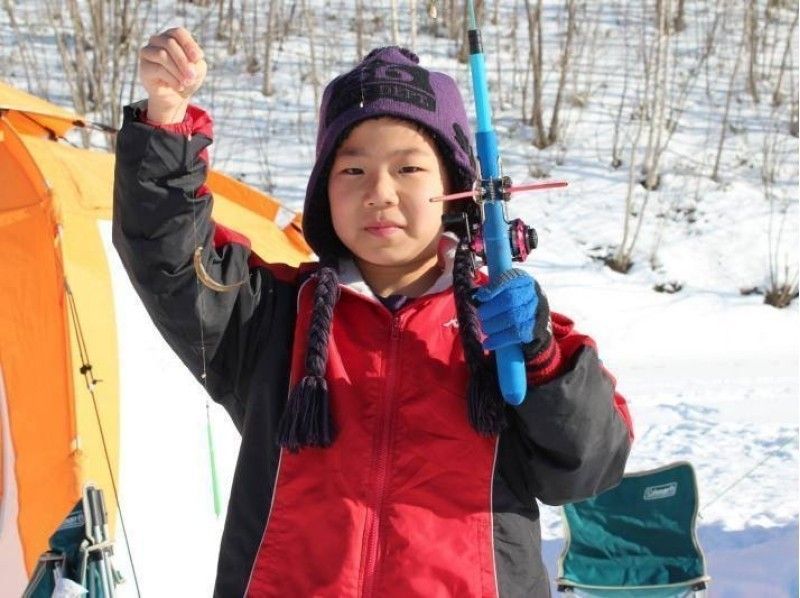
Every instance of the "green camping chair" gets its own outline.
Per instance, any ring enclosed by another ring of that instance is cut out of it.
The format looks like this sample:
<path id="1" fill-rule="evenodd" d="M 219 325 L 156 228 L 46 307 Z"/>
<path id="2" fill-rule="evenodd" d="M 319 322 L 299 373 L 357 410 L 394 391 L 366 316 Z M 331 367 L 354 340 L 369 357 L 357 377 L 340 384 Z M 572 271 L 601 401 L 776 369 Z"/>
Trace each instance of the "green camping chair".
<path id="1" fill-rule="evenodd" d="M 618 486 L 596 497 L 564 506 L 565 545 L 558 561 L 557 589 L 561 592 L 572 592 L 580 596 L 596 598 L 668 598 L 704 596 L 710 578 L 706 575 L 705 560 L 697 540 L 695 529 L 698 506 L 698 494 L 694 470 L 688 462 L 677 462 L 654 470 L 627 474 Z"/>
<path id="2" fill-rule="evenodd" d="M 83 497 L 74 507 L 49 540 L 50 549 L 41 556 L 22 598 L 51 598 L 56 591 L 60 595 L 82 595 L 86 598 L 114 598 L 116 587 L 123 581 L 112 562 L 113 543 L 110 539 L 102 490 L 88 484 L 84 489 Z"/>

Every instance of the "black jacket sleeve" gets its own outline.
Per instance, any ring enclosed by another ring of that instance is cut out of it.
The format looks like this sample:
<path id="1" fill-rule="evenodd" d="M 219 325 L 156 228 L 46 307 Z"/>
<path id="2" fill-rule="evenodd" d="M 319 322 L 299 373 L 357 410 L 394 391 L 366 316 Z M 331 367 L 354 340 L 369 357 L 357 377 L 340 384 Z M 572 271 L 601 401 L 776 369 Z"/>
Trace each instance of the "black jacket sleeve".
<path id="1" fill-rule="evenodd" d="M 112 239 L 132 283 L 160 332 L 199 381 L 206 367 L 206 387 L 213 398 L 224 405 L 240 430 L 245 416 L 249 362 L 257 350 L 259 341 L 269 338 L 269 324 L 276 319 L 274 293 L 277 282 L 267 268 L 248 268 L 249 248 L 236 242 L 214 248 L 214 224 L 211 219 L 212 197 L 204 185 L 207 169 L 204 151 L 211 143 L 210 119 L 198 110 L 210 125 L 201 132 L 176 133 L 141 122 L 141 113 L 147 106 L 142 102 L 125 108 L 123 125 L 117 138 Z M 202 245 L 202 263 L 211 278 L 222 284 L 239 286 L 228 292 L 214 291 L 199 282 L 193 263 L 194 251 Z"/>
<path id="2" fill-rule="evenodd" d="M 559 505 L 591 497 L 618 484 L 621 479 L 630 449 L 632 436 L 627 408 L 624 399 L 615 392 L 613 379 L 603 368 L 590 338 L 572 333 L 571 321 L 555 313 L 556 330 L 550 354 L 538 368 L 552 371 L 545 377 L 535 375 L 536 370 L 529 364 L 529 388 L 527 397 L 521 405 L 508 408 L 509 429 L 500 436 L 500 454 L 502 473 L 520 500 L 531 503 L 534 498 L 551 505 Z"/>

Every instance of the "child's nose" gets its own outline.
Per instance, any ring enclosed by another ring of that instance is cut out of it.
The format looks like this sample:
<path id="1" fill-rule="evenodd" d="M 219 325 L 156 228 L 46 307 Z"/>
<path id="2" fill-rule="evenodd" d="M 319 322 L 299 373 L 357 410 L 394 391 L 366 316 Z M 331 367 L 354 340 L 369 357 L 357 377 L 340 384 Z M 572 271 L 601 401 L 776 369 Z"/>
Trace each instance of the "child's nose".
<path id="1" fill-rule="evenodd" d="M 396 204 L 398 200 L 397 193 L 390 173 L 376 173 L 370 180 L 364 196 L 365 204 L 369 206 L 384 206 Z"/>

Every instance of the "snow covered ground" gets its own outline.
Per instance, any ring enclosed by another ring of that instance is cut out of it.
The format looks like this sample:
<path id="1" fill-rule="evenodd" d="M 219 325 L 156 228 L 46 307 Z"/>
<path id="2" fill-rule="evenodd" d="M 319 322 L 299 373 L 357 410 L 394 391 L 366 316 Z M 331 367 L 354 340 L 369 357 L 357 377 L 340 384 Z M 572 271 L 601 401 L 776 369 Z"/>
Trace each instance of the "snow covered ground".
<path id="1" fill-rule="evenodd" d="M 598 340 L 606 364 L 619 379 L 619 387 L 629 400 L 637 435 L 628 471 L 647 469 L 677 460 L 689 460 L 696 469 L 701 497 L 700 541 L 713 579 L 712 597 L 797 596 L 798 524 L 797 392 L 798 387 L 797 313 L 766 308 L 756 298 L 721 298 L 715 293 L 696 292 L 690 296 L 656 294 L 616 273 L 608 281 L 606 271 L 591 262 L 580 267 L 551 264 L 531 268 L 548 291 L 554 307 L 569 314 Z M 110 247 L 110 231 L 106 231 L 119 315 L 123 397 L 122 482 L 123 509 L 143 595 L 207 595 L 213 579 L 221 521 L 214 518 L 206 439 L 203 391 L 154 332 Z M 211 405 L 222 490 L 229 486 L 239 439 L 222 409 Z M 557 510 L 543 506 L 544 555 L 552 573 L 561 544 L 561 523 Z M 124 571 L 129 569 L 121 541 L 117 563 Z"/>
<path id="2" fill-rule="evenodd" d="M 609 168 L 614 118 L 624 83 L 619 74 L 639 66 L 624 54 L 616 29 L 621 21 L 637 18 L 620 2 L 608 2 L 597 22 L 596 36 L 601 52 L 583 52 L 578 76 L 567 89 L 589 100 L 569 111 L 566 143 L 542 152 L 530 146 L 531 128 L 519 124 L 520 102 L 508 99 L 508 83 L 496 116 L 507 173 L 521 183 L 536 169 L 570 181 L 567 189 L 514 199 L 514 214 L 537 227 L 541 246 L 525 266 L 541 282 L 555 310 L 565 313 L 597 340 L 602 357 L 630 404 L 637 436 L 627 470 L 649 469 L 676 460 L 689 460 L 697 471 L 701 502 L 699 532 L 712 578 L 712 597 L 798 596 L 798 396 L 800 377 L 798 301 L 783 311 L 764 305 L 761 295 L 741 295 L 740 289 L 766 284 L 771 216 L 784 223 L 778 254 L 791 268 L 798 264 L 798 143 L 788 135 L 769 137 L 775 117 L 768 105 L 753 106 L 739 83 L 719 183 L 708 179 L 716 149 L 729 69 L 738 41 L 736 10 L 724 25 L 720 51 L 709 61 L 710 76 L 693 87 L 674 138 L 663 159 L 662 187 L 652 194 L 632 270 L 625 275 L 611 271 L 595 258 L 620 241 L 628 174 L 629 149 L 622 169 Z M 110 227 L 104 227 L 119 324 L 122 395 L 122 506 L 142 596 L 210 596 L 222 521 L 213 515 L 203 392 L 159 338 L 133 293 L 110 244 Z M 216 123 L 215 166 L 274 193 L 291 209 L 299 210 L 314 154 L 314 98 L 308 76 L 308 40 L 291 34 L 276 54 L 276 95 L 266 99 L 258 92 L 260 79 L 245 73 L 239 55 L 229 56 L 213 42 L 213 26 L 196 29 L 212 59 L 211 73 L 198 101 L 213 111 Z M 237 434 L 220 408 L 211 405 L 221 487 L 226 497 L 238 446 Z M 456 76 L 468 98 L 469 72 L 453 58 L 453 42 L 422 33 L 417 48 L 424 61 Z M 351 65 L 353 34 L 330 24 L 323 47 L 323 80 Z M 544 554 L 552 574 L 563 534 L 557 509 L 543 508 Z M 707 2 L 694 3 L 682 53 L 677 53 L 676 77 L 691 66 L 691 40 L 699 39 L 698 23 L 708 23 Z M 765 142 L 775 138 L 778 167 L 773 202 L 766 201 L 760 175 Z M 122 595 L 135 596 L 125 543 L 119 531 L 117 563 L 129 580 Z M 321 22 L 333 23 L 347 3 L 315 3 Z M 514 41 L 505 34 L 500 45 L 506 77 L 513 76 Z M 545 51 L 554 63 L 558 41 L 553 18 L 545 26 Z M 683 290 L 674 294 L 653 292 L 654 284 L 679 282 Z M 371 45 L 387 43 L 387 31 L 378 27 L 368 39 Z M 555 71 L 547 68 L 546 100 L 552 101 Z M 184 22 L 182 17 L 168 14 L 155 29 Z M 545 2 L 545 14 L 554 15 L 561 3 Z M 486 25 L 485 39 L 495 40 L 496 26 Z M 509 17 L 512 2 L 501 2 L 501 16 Z M 12 81 L 24 86 L 23 76 L 6 72 Z M 635 129 L 628 123 L 623 133 L 629 143 Z M 528 43 L 519 42 L 522 69 Z M 200 13 L 188 13 L 187 22 L 198 22 Z M 8 24 L 0 15 L 0 34 Z"/>

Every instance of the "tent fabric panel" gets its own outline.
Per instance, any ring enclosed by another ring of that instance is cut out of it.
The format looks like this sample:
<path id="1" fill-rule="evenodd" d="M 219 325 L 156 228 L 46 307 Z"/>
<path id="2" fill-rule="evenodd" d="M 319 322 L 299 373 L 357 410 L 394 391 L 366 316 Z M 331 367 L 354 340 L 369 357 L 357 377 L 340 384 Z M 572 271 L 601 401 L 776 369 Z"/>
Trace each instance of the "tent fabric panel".
<path id="1" fill-rule="evenodd" d="M 83 125 L 82 121 L 76 119 L 70 120 L 24 110 L 14 110 L 6 113 L 8 119 L 19 133 L 24 135 L 49 138 L 54 137 L 62 137 L 76 125 Z"/>
<path id="2" fill-rule="evenodd" d="M 96 219 L 110 217 L 113 159 L 112 155 L 60 145 L 46 140 L 26 137 L 23 142 L 53 190 L 53 199 L 62 233 L 64 273 L 76 303 L 95 377 L 102 381 L 94 388 L 113 472 L 118 473 L 119 433 L 118 371 L 115 320 L 110 276 Z M 104 489 L 110 497 L 113 491 L 92 398 L 80 369 L 82 364 L 74 323 L 69 321 L 75 424 L 75 473 L 80 487 L 91 482 Z M 112 530 L 116 515 L 116 508 L 108 508 Z"/>
<path id="3" fill-rule="evenodd" d="M 0 81 L 0 110 L 9 110 L 8 115 L 20 133 L 40 135 L 45 133 L 44 129 L 50 129 L 59 136 L 63 135 L 76 125 L 85 125 L 84 121 L 75 113 L 54 104 L 36 96 L 13 87 Z"/>
<path id="4" fill-rule="evenodd" d="M 253 188 L 233 178 L 218 171 L 212 170 L 208 174 L 206 183 L 216 194 L 223 195 L 231 201 L 246 208 L 247 210 L 271 220 L 275 220 L 281 205 L 276 199 Z"/>
<path id="5" fill-rule="evenodd" d="M 220 172 L 211 170 L 208 175 L 207 184 L 214 197 L 213 219 L 221 224 L 245 236 L 250 240 L 253 252 L 265 261 L 275 263 L 284 263 L 295 266 L 309 260 L 311 252 L 301 233 L 296 231 L 291 223 L 283 229 L 278 228 L 276 221 L 281 205 L 276 199 L 252 188 Z M 300 214 L 293 218 L 293 223 L 300 223 Z"/>
<path id="6" fill-rule="evenodd" d="M 303 235 L 302 228 L 302 213 L 296 213 L 294 217 L 282 230 L 290 241 L 306 256 L 306 260 L 314 252 L 308 244 Z"/>
<path id="7" fill-rule="evenodd" d="M 94 387 L 94 399 L 80 370 L 82 363 L 78 342 L 76 323 L 71 316 L 69 322 L 73 389 L 79 445 L 76 454 L 77 475 L 82 487 L 89 482 L 103 489 L 109 500 L 107 506 L 110 530 L 115 529 L 117 511 L 113 499 L 113 488 L 108 467 L 118 480 L 120 435 L 119 408 L 119 369 L 116 324 L 112 284 L 106 256 L 96 219 L 76 205 L 76 197 L 61 187 L 57 192 L 57 198 L 62 208 L 64 272 L 73 299 L 93 376 L 99 381 Z M 106 459 L 94 404 L 98 412 L 107 447 L 110 465 Z"/>
<path id="8" fill-rule="evenodd" d="M 250 240 L 253 252 L 266 261 L 277 263 L 285 263 L 291 265 L 297 265 L 309 259 L 309 254 L 305 252 L 296 244 L 278 227 L 274 221 L 255 215 L 245 207 L 234 202 L 222 195 L 215 195 L 212 217 L 221 224 L 245 236 Z"/>
<path id="9" fill-rule="evenodd" d="M 30 210 L 28 218 L 15 220 L 0 227 L 0 252 L 4 261 L 0 283 L 0 356 L 7 394 L 11 442 L 15 458 L 15 476 L 19 502 L 18 526 L 28 572 L 32 571 L 41 552 L 46 549 L 49 536 L 80 493 L 76 480 L 72 446 L 75 431 L 72 390 L 69 372 L 70 357 L 67 351 L 67 327 L 64 285 L 55 237 L 56 227 L 50 203 L 43 203 Z"/>
<path id="10" fill-rule="evenodd" d="M 110 153 L 73 147 L 56 143 L 43 139 L 27 136 L 23 137 L 25 145 L 51 187 L 57 190 L 69 189 L 70 195 L 70 203 L 74 208 L 96 212 L 95 216 L 107 220 L 111 218 L 114 163 L 114 156 Z"/>
<path id="11" fill-rule="evenodd" d="M 113 177 L 113 158 L 111 154 L 75 148 L 28 137 L 25 143 L 53 189 L 53 199 L 61 232 L 64 276 L 74 301 L 94 378 L 101 381 L 93 388 L 110 461 L 108 465 L 95 410 L 95 402 L 80 369 L 83 363 L 79 348 L 76 326 L 73 315 L 69 316 L 71 359 L 71 375 L 76 416 L 76 475 L 81 487 L 90 482 L 102 488 L 108 497 L 114 497 L 108 466 L 118 478 L 119 452 L 119 384 L 116 325 L 112 287 L 107 259 L 97 223 L 99 219 L 110 218 Z M 108 510 L 110 529 L 114 529 L 117 512 L 111 501 Z"/>
<path id="12" fill-rule="evenodd" d="M 4 191 L 0 196 L 0 215 L 6 212 L 37 204 L 48 199 L 48 188 L 40 171 L 28 153 L 21 139 L 9 123 L 5 117 L 0 117 L 0 181 L 2 181 Z"/>
<path id="13" fill-rule="evenodd" d="M 8 418 L 8 400 L 1 362 L 0 363 L 0 506 L 0 577 L 3 581 L 3 588 L 12 595 L 17 596 L 21 595 L 29 580 L 24 561 L 18 523 L 19 503 L 14 464 L 15 462 L 13 449 L 11 445 L 10 424 Z"/>

